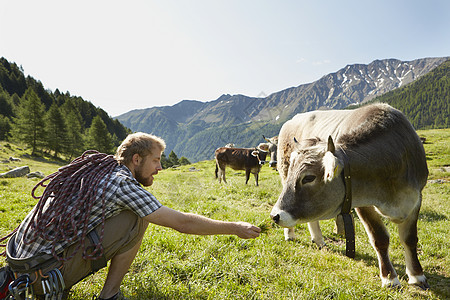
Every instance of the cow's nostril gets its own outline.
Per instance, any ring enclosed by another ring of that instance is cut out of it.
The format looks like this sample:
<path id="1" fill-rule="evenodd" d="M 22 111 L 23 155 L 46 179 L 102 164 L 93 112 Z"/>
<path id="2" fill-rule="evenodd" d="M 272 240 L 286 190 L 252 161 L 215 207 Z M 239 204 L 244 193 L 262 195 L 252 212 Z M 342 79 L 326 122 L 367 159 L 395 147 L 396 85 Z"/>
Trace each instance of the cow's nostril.
<path id="1" fill-rule="evenodd" d="M 272 216 L 273 221 L 278 224 L 278 223 L 280 219 L 280 215 L 279 214 L 275 214 L 277 215 Z"/>

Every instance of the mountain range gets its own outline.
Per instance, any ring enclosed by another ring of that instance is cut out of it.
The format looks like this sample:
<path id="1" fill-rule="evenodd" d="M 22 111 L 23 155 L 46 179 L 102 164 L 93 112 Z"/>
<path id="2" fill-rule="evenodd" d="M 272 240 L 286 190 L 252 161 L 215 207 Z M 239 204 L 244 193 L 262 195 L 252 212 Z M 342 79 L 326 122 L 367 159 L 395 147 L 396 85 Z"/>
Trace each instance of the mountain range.
<path id="1" fill-rule="evenodd" d="M 356 64 L 348 65 L 334 73 L 328 74 L 314 82 L 293 87 L 271 94 L 266 97 L 250 97 L 243 95 L 232 95 L 226 94 L 213 101 L 203 102 L 192 100 L 184 100 L 172 106 L 155 107 L 130 111 L 115 118 L 133 131 L 140 131 L 154 134 L 163 138 L 167 144 L 166 152 L 174 151 L 177 155 L 186 157 L 192 162 L 213 158 L 215 149 L 228 143 L 233 143 L 238 147 L 253 147 L 263 140 L 263 135 L 270 137 L 277 135 L 283 123 L 298 113 L 320 109 L 344 109 L 351 105 L 366 103 L 381 95 L 407 85 L 428 73 L 449 59 L 450 57 L 428 58 L 405 61 L 394 59 L 375 60 L 369 64 Z"/>

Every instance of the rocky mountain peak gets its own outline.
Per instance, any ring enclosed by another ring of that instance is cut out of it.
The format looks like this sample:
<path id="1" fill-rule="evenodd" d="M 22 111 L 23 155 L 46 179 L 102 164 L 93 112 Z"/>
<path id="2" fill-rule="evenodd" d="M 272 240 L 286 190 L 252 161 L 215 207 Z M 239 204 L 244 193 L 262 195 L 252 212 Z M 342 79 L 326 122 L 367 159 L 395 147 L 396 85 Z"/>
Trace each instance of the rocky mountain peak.
<path id="1" fill-rule="evenodd" d="M 192 100 L 185 100 L 173 106 L 157 107 L 126 113 L 117 117 L 120 122 L 134 131 L 142 131 L 152 133 L 163 137 L 167 144 L 167 151 L 176 150 L 177 154 L 183 155 L 183 151 L 193 151 L 187 148 L 192 137 L 201 135 L 203 139 L 212 138 L 211 134 L 221 127 L 223 134 L 219 139 L 228 144 L 230 128 L 247 128 L 254 127 L 263 124 L 270 127 L 274 132 L 287 120 L 298 113 L 319 109 L 341 109 L 353 104 L 363 103 L 385 93 L 406 85 L 418 79 L 446 61 L 449 57 L 441 58 L 427 58 L 410 61 L 403 61 L 396 59 L 375 60 L 369 64 L 354 64 L 348 65 L 334 73 L 328 74 L 314 82 L 285 89 L 262 98 L 225 94 L 213 101 L 203 102 Z M 240 129 L 235 134 L 243 134 Z M 267 132 L 263 132 L 267 136 L 271 135 Z M 222 146 L 218 144 L 210 147 Z"/>

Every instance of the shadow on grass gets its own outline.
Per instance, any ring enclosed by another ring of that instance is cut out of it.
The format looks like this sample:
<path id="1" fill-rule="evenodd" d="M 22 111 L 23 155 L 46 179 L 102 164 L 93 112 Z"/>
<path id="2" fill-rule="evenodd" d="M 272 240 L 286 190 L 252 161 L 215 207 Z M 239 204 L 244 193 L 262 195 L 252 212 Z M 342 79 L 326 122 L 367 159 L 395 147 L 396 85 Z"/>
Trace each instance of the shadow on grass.
<path id="1" fill-rule="evenodd" d="M 422 209 L 419 215 L 419 219 L 425 221 L 433 222 L 434 221 L 439 221 L 448 220 L 447 216 L 437 213 L 437 212 L 425 209 Z"/>
<path id="2" fill-rule="evenodd" d="M 430 286 L 429 292 L 430 291 L 441 299 L 450 299 L 450 278 L 441 274 L 447 271 L 445 270 L 436 270 L 428 271 L 425 268 L 424 273 Z M 327 244 L 326 248 L 328 252 L 344 256 L 345 256 L 345 238 L 341 238 L 337 235 L 333 235 L 325 238 Z M 369 266 L 378 268 L 379 264 L 375 252 L 371 255 L 358 252 L 356 248 L 356 254 L 355 261 L 359 261 Z M 396 262 L 392 261 L 394 268 L 396 271 L 399 278 L 407 281 L 408 277 L 406 273 L 406 268 L 405 261 L 401 262 Z M 434 212 L 432 212 L 427 218 L 434 220 L 445 220 L 447 218 Z M 417 292 L 424 292 L 421 288 L 417 287 Z"/>

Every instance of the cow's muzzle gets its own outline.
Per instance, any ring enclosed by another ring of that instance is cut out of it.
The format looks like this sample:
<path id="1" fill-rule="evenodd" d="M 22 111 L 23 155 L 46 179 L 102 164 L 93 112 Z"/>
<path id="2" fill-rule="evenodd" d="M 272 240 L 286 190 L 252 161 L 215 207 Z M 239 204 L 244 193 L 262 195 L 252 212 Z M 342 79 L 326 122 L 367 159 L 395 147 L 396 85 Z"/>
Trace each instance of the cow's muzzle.
<path id="1" fill-rule="evenodd" d="M 280 215 L 278 214 L 274 215 L 270 215 L 271 219 L 277 224 L 278 224 L 280 219 Z"/>
<path id="2" fill-rule="evenodd" d="M 269 163 L 269 167 L 276 168 L 277 164 L 277 161 L 270 161 Z"/>
<path id="3" fill-rule="evenodd" d="M 283 227 L 289 227 L 287 228 L 293 227 L 296 225 L 297 221 L 290 214 L 283 210 L 280 210 L 275 207 L 274 207 L 271 212 L 270 214 L 270 218 L 277 224 Z"/>

